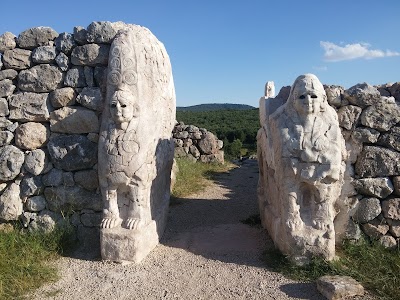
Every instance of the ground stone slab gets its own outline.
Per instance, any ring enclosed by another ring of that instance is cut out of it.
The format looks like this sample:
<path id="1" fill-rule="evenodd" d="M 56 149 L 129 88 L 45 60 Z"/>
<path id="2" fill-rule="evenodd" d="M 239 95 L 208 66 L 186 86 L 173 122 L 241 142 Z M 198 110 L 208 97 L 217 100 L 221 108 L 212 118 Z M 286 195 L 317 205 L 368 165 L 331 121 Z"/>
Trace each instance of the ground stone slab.
<path id="1" fill-rule="evenodd" d="M 58 169 L 62 169 L 66 171 L 74 171 L 92 168 L 97 162 L 97 144 L 90 141 L 84 136 L 78 135 L 61 135 L 50 139 L 50 141 L 47 145 L 52 162 Z"/>
<path id="2" fill-rule="evenodd" d="M 382 199 L 388 196 L 393 192 L 394 188 L 392 183 L 388 177 L 382 178 L 366 178 L 355 180 L 354 179 L 353 184 L 358 193 L 369 196 L 381 198 Z"/>
<path id="3" fill-rule="evenodd" d="M 50 122 L 50 127 L 51 131 L 61 133 L 70 133 L 75 134 L 95 132 L 99 132 L 99 121 L 94 111 L 81 107 L 63 107 L 51 113 Z"/>
<path id="4" fill-rule="evenodd" d="M 317 288 L 319 292 L 323 295 L 329 300 L 335 300 L 344 299 L 348 297 L 359 296 L 364 295 L 364 289 L 362 285 L 352 278 L 348 276 L 321 276 L 317 281 Z"/>
<path id="5" fill-rule="evenodd" d="M 108 59 L 110 47 L 109 45 L 87 44 L 82 46 L 79 46 L 73 49 L 71 56 L 71 60 L 72 64 L 80 66 L 85 66 L 108 65 Z"/>
<path id="6" fill-rule="evenodd" d="M 38 93 L 25 92 L 21 93 L 15 94 L 9 97 L 9 104 L 10 114 L 9 118 L 12 120 L 22 121 L 24 122 L 31 121 L 35 121 L 40 122 L 48 120 L 50 115 L 47 101 L 48 95 L 47 93 Z"/>
<path id="7" fill-rule="evenodd" d="M 16 130 L 15 133 L 15 142 L 18 147 L 25 149 L 31 150 L 43 147 L 47 143 L 50 136 L 50 132 L 49 128 L 41 123 L 33 122 L 22 123 Z"/>
<path id="8" fill-rule="evenodd" d="M 395 176 L 400 175 L 400 153 L 392 150 L 381 147 L 371 146 L 365 146 L 363 150 L 360 155 L 359 155 L 355 164 L 355 168 L 356 174 L 362 177 L 374 177 Z"/>
<path id="9" fill-rule="evenodd" d="M 42 64 L 35 66 L 30 69 L 21 71 L 18 76 L 18 86 L 20 90 L 30 92 L 37 92 L 41 93 L 45 92 L 49 92 L 57 88 L 60 84 L 62 80 L 62 73 L 57 67 L 46 64 Z"/>
<path id="10" fill-rule="evenodd" d="M 10 181 L 11 180 L 18 176 L 19 173 L 24 162 L 25 157 L 23 152 L 16 147 L 11 145 L 7 145 L 0 148 L 0 182 Z"/>
<path id="11" fill-rule="evenodd" d="M 26 30 L 19 34 L 18 38 L 17 39 L 17 43 L 20 48 L 28 49 L 32 49 L 39 46 L 43 46 L 48 44 L 48 42 L 53 40 L 59 35 L 56 31 L 49 27 L 35 27 Z"/>
<path id="12" fill-rule="evenodd" d="M 400 198 L 391 198 L 393 199 L 389 199 L 382 202 L 382 211 L 385 218 L 389 218 L 395 220 L 400 220 Z"/>
<path id="13" fill-rule="evenodd" d="M 360 223 L 365 223 L 374 219 L 380 214 L 382 210 L 380 202 L 380 200 L 376 198 L 363 198 L 359 203 L 357 207 L 356 211 L 352 217 L 355 222 Z"/>
<path id="14" fill-rule="evenodd" d="M 363 110 L 360 118 L 363 125 L 381 131 L 388 131 L 394 125 L 400 121 L 400 106 L 396 103 L 380 103 L 374 106 L 370 106 Z"/>
<path id="15" fill-rule="evenodd" d="M 17 48 L 10 50 L 6 50 L 3 55 L 3 60 L 4 66 L 8 69 L 22 70 L 25 69 L 29 68 L 31 65 L 31 51 Z"/>
<path id="16" fill-rule="evenodd" d="M 20 189 L 19 185 L 15 183 L 11 183 L 9 187 L 6 188 L 0 197 L 0 220 L 7 221 L 18 220 L 19 216 L 23 213 L 23 206 L 22 201 L 20 197 Z"/>

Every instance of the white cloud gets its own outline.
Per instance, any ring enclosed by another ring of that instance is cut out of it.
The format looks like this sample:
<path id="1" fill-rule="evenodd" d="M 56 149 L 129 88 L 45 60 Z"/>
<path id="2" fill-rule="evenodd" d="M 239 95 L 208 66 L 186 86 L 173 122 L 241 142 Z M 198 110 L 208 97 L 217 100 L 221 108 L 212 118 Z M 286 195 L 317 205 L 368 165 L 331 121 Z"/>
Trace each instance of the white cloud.
<path id="1" fill-rule="evenodd" d="M 384 57 L 396 56 L 400 56 L 399 52 L 388 50 L 384 51 L 379 49 L 375 50 L 369 49 L 370 45 L 366 43 L 362 43 L 348 44 L 343 47 L 330 42 L 324 41 L 319 42 L 321 46 L 325 51 L 324 56 L 324 60 L 333 62 L 347 60 L 351 60 L 360 58 L 369 59 Z"/>

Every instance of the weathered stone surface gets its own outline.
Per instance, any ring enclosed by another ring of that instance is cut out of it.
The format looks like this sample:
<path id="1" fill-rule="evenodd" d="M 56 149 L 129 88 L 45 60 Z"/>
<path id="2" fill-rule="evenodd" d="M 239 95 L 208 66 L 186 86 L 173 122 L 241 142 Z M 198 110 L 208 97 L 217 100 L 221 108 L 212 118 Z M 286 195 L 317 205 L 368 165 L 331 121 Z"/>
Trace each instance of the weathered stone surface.
<path id="1" fill-rule="evenodd" d="M 204 163 L 224 163 L 224 152 L 222 151 L 220 151 L 213 154 L 205 155 L 201 155 L 200 157 L 200 161 Z"/>
<path id="2" fill-rule="evenodd" d="M 319 292 L 329 300 L 339 300 L 344 299 L 349 297 L 360 296 L 364 295 L 364 289 L 362 285 L 352 278 L 348 276 L 342 276 L 336 275 L 334 276 L 324 276 L 320 277 L 317 281 L 317 288 Z"/>
<path id="3" fill-rule="evenodd" d="M 75 26 L 74 29 L 73 36 L 75 41 L 80 45 L 82 45 L 87 44 L 87 40 L 86 37 L 87 33 L 86 29 L 80 26 Z"/>
<path id="4" fill-rule="evenodd" d="M 394 187 L 394 193 L 395 195 L 399 195 L 400 197 L 400 176 L 395 176 L 395 178 L 394 176 L 392 180 Z"/>
<path id="5" fill-rule="evenodd" d="M 22 180 L 20 186 L 20 190 L 21 197 L 25 198 L 27 197 L 41 194 L 43 192 L 44 186 L 41 179 L 41 176 L 26 175 Z"/>
<path id="6" fill-rule="evenodd" d="M 94 85 L 94 67 L 86 66 L 84 66 L 84 71 L 86 83 L 88 87 L 93 87 Z"/>
<path id="7" fill-rule="evenodd" d="M 97 163 L 97 144 L 89 141 L 86 137 L 79 135 L 61 135 L 59 136 L 52 137 L 47 145 L 52 162 L 56 168 L 68 171 L 76 171 L 90 168 Z"/>
<path id="8" fill-rule="evenodd" d="M 10 50 L 6 50 L 3 55 L 3 61 L 5 68 L 19 70 L 28 69 L 31 65 L 31 51 L 17 48 Z"/>
<path id="9" fill-rule="evenodd" d="M 49 99 L 51 103 L 54 108 L 59 108 L 61 107 L 74 105 L 76 102 L 76 98 L 77 94 L 75 90 L 70 87 L 67 87 L 63 88 L 57 89 L 49 93 Z"/>
<path id="10" fill-rule="evenodd" d="M 200 158 L 201 154 L 199 150 L 198 150 L 196 146 L 192 145 L 190 147 L 189 145 L 189 150 L 190 154 L 192 154 L 195 158 L 199 159 L 197 158 Z"/>
<path id="11" fill-rule="evenodd" d="M 107 21 L 104 21 L 100 22 L 92 22 L 87 28 L 87 33 L 86 38 L 89 43 L 102 43 L 111 44 L 111 43 L 117 32 L 118 31 L 114 28 L 112 23 Z"/>
<path id="12" fill-rule="evenodd" d="M 75 185 L 74 177 L 72 172 L 63 172 L 63 185 L 66 186 L 71 187 Z"/>
<path id="13" fill-rule="evenodd" d="M 19 34 L 18 38 L 17 39 L 17 43 L 20 48 L 28 49 L 32 49 L 36 47 L 41 46 L 48 45 L 49 41 L 51 41 L 55 39 L 58 35 L 58 33 L 51 28 L 49 27 L 35 27 L 26 30 Z"/>
<path id="14" fill-rule="evenodd" d="M 379 104 L 365 108 L 363 111 L 360 118 L 363 125 L 372 128 L 376 129 L 380 131 L 388 131 L 394 125 L 400 121 L 400 108 L 398 104 L 394 103 L 379 103 Z"/>
<path id="15" fill-rule="evenodd" d="M 400 82 L 396 82 L 388 87 L 389 93 L 390 91 L 390 96 L 392 96 L 394 97 L 396 101 L 400 102 Z"/>
<path id="16" fill-rule="evenodd" d="M 52 169 L 42 177 L 42 181 L 45 186 L 49 186 L 53 187 L 62 185 L 63 183 L 63 171 L 59 169 L 55 168 Z"/>
<path id="17" fill-rule="evenodd" d="M 57 88 L 60 84 L 62 80 L 62 74 L 57 67 L 46 64 L 41 64 L 36 66 L 35 66 L 30 69 L 21 71 L 18 76 L 18 85 L 19 89 L 23 91 L 34 92 L 48 92 L 53 90 Z"/>
<path id="18" fill-rule="evenodd" d="M 8 103 L 6 99 L 4 98 L 0 98 L 0 117 L 8 116 L 9 114 Z"/>
<path id="19" fill-rule="evenodd" d="M 110 47 L 109 45 L 87 44 L 82 46 L 78 46 L 73 49 L 71 56 L 71 62 L 73 65 L 86 66 L 107 65 Z"/>
<path id="20" fill-rule="evenodd" d="M 6 79 L 0 81 L 0 97 L 6 97 L 12 95 L 16 87 L 13 83 L 12 80 Z"/>
<path id="21" fill-rule="evenodd" d="M 44 196 L 34 196 L 29 198 L 28 198 L 25 203 L 25 206 L 28 211 L 33 212 L 37 212 L 45 209 L 46 207 L 46 200 Z"/>
<path id="22" fill-rule="evenodd" d="M 76 99 L 77 102 L 86 107 L 92 110 L 97 111 L 102 111 L 103 107 L 103 100 L 100 88 L 90 87 L 85 87 Z"/>
<path id="23" fill-rule="evenodd" d="M 400 221 L 398 220 L 388 220 L 389 226 L 389 230 L 390 234 L 392 234 L 395 238 L 399 238 L 400 236 Z"/>
<path id="24" fill-rule="evenodd" d="M 339 125 L 344 128 L 348 130 L 350 130 L 354 128 L 357 124 L 360 115 L 362 111 L 360 107 L 352 105 L 348 105 L 340 108 L 337 113 L 338 115 Z"/>
<path id="25" fill-rule="evenodd" d="M 385 198 L 391 194 L 393 192 L 394 188 L 392 183 L 388 177 L 383 177 L 385 178 L 365 178 L 352 181 L 358 193 L 369 196 L 381 198 L 381 199 Z"/>
<path id="26" fill-rule="evenodd" d="M 19 216 L 23 213 L 23 206 L 22 201 L 20 197 L 20 190 L 19 185 L 15 183 L 11 183 L 3 192 L 0 197 L 0 220 L 7 221 L 18 220 Z"/>
<path id="27" fill-rule="evenodd" d="M 275 244 L 281 251 L 297 264 L 303 264 L 309 262 L 312 257 L 317 255 L 329 260 L 333 259 L 335 255 L 335 240 L 334 219 L 337 214 L 333 207 L 340 195 L 343 182 L 344 170 L 345 147 L 336 112 L 328 103 L 324 88 L 315 75 L 308 74 L 297 77 L 293 85 L 288 100 L 271 115 L 260 116 L 260 120 L 266 120 L 259 132 L 257 138 L 260 175 L 258 190 L 259 207 L 263 226 L 267 229 Z"/>
<path id="28" fill-rule="evenodd" d="M 10 114 L 9 118 L 12 120 L 25 121 L 38 121 L 36 122 L 47 121 L 49 118 L 49 104 L 47 100 L 49 94 L 45 93 L 39 93 L 24 92 L 22 93 L 15 94 L 9 97 L 9 104 Z"/>
<path id="29" fill-rule="evenodd" d="M 385 223 L 383 223 L 376 219 L 375 219 L 367 223 L 361 225 L 364 233 L 369 237 L 376 240 L 383 236 L 384 235 L 389 231 L 389 225 Z"/>
<path id="30" fill-rule="evenodd" d="M 57 50 L 66 54 L 70 54 L 73 48 L 77 46 L 77 44 L 74 39 L 74 37 L 72 34 L 64 32 L 64 33 L 59 34 L 59 35 L 55 40 L 55 45 Z"/>
<path id="31" fill-rule="evenodd" d="M 364 108 L 370 105 L 374 105 L 380 102 L 381 96 L 378 90 L 374 87 L 366 83 L 361 83 L 363 84 L 358 84 L 344 91 L 343 98 L 349 101 L 351 104 Z"/>
<path id="32" fill-rule="evenodd" d="M 375 143 L 377 142 L 380 135 L 380 132 L 374 129 L 365 127 L 358 127 L 353 131 L 351 136 L 353 140 L 359 143 Z"/>
<path id="33" fill-rule="evenodd" d="M 342 95 L 344 91 L 344 88 L 340 86 L 331 85 L 327 86 L 324 85 L 325 91 L 327 96 L 327 100 L 329 104 L 336 107 L 340 107 L 342 104 Z"/>
<path id="34" fill-rule="evenodd" d="M 10 144 L 14 137 L 13 133 L 9 131 L 0 131 L 0 147 Z"/>
<path id="35" fill-rule="evenodd" d="M 383 133 L 380 137 L 378 141 L 378 144 L 388 148 L 390 148 L 400 152 L 400 127 L 396 126 L 395 126 L 387 133 Z"/>
<path id="36" fill-rule="evenodd" d="M 174 133 L 174 138 L 179 139 L 187 139 L 189 137 L 189 133 L 186 131 L 182 131 Z"/>
<path id="37" fill-rule="evenodd" d="M 75 183 L 84 188 L 88 190 L 89 190 L 93 191 L 97 189 L 99 185 L 97 171 L 95 170 L 83 170 L 81 171 L 76 171 L 74 175 L 74 179 Z"/>
<path id="38" fill-rule="evenodd" d="M 201 153 L 206 154 L 212 154 L 217 153 L 218 149 L 218 141 L 214 134 L 207 132 L 206 134 L 202 136 L 202 139 L 198 142 L 198 146 Z"/>
<path id="39" fill-rule="evenodd" d="M 33 63 L 39 64 L 44 63 L 50 63 L 54 61 L 56 57 L 56 48 L 53 46 L 42 46 L 35 48 L 32 52 L 31 56 Z"/>
<path id="40" fill-rule="evenodd" d="M 3 129 L 8 127 L 12 125 L 13 123 L 6 118 L 4 117 L 0 117 L 0 129 Z"/>
<path id="41" fill-rule="evenodd" d="M 15 42 L 16 36 L 10 32 L 5 32 L 4 34 L 0 35 L 0 53 L 4 53 L 4 51 L 14 49 L 16 46 L 16 40 Z"/>
<path id="42" fill-rule="evenodd" d="M 95 133 L 88 133 L 87 136 L 87 138 L 91 141 L 95 143 L 98 143 L 99 138 L 99 134 Z"/>
<path id="43" fill-rule="evenodd" d="M 78 186 L 72 187 L 57 186 L 59 187 L 46 187 L 44 193 L 47 203 L 47 207 L 52 211 L 60 212 L 65 211 L 78 210 L 87 209 L 91 209 L 95 211 L 102 211 L 102 204 L 100 195 L 90 192 Z"/>
<path id="44" fill-rule="evenodd" d="M 61 51 L 57 56 L 55 60 L 59 68 L 63 71 L 67 71 L 69 68 L 69 57 L 63 53 Z"/>
<path id="45" fill-rule="evenodd" d="M 394 198 L 383 201 L 382 202 L 382 211 L 385 218 L 389 218 L 395 220 L 400 220 L 400 198 Z"/>
<path id="46" fill-rule="evenodd" d="M 357 208 L 356 211 L 352 217 L 355 222 L 360 223 L 365 223 L 370 221 L 374 219 L 380 214 L 382 210 L 380 202 L 380 200 L 376 198 L 363 198 L 359 203 Z"/>
<path id="47" fill-rule="evenodd" d="M 171 134 L 175 121 L 175 96 L 170 62 L 164 47 L 151 33 L 148 29 L 134 25 L 129 25 L 118 33 L 111 46 L 108 68 L 107 89 L 99 141 L 99 161 L 98 168 L 99 180 L 104 201 L 101 237 L 102 259 L 118 261 L 127 260 L 137 262 L 144 258 L 157 244 L 165 226 L 170 194 L 171 169 L 173 160 L 173 145 Z"/>
<path id="48" fill-rule="evenodd" d="M 9 181 L 17 177 L 24 162 L 24 153 L 14 146 L 10 145 L 5 146 L 0 148 L 0 182 Z"/>
<path id="49" fill-rule="evenodd" d="M 81 222 L 84 226 L 89 227 L 99 227 L 101 223 L 102 219 L 102 215 L 101 213 L 89 212 L 87 211 L 81 215 Z"/>
<path id="50" fill-rule="evenodd" d="M 76 87 L 84 87 L 86 86 L 86 82 L 85 78 L 84 69 L 83 67 L 72 67 L 72 68 L 68 70 L 64 80 L 64 84 L 65 86 Z"/>
<path id="51" fill-rule="evenodd" d="M 24 166 L 25 170 L 34 175 L 38 175 L 42 174 L 47 171 L 49 171 L 49 161 L 44 150 L 40 149 L 36 149 L 36 150 L 31 151 L 26 154 L 25 159 Z"/>
<path id="52" fill-rule="evenodd" d="M 386 248 L 391 249 L 395 249 L 397 247 L 397 243 L 395 238 L 389 235 L 384 235 L 386 236 L 382 236 L 379 240 L 379 243 Z"/>
<path id="53" fill-rule="evenodd" d="M 381 147 L 369 146 L 365 146 L 363 150 L 359 156 L 356 162 L 355 167 L 356 174 L 362 177 L 380 177 L 396 175 L 400 175 L 400 153 L 398 152 L 387 149 Z"/>
<path id="54" fill-rule="evenodd" d="M 101 87 L 107 85 L 105 84 L 106 80 L 106 74 L 107 68 L 102 66 L 96 66 L 94 69 L 94 77 L 95 85 Z"/>
<path id="55" fill-rule="evenodd" d="M 17 77 L 18 73 L 16 70 L 11 69 L 8 69 L 0 71 L 0 80 L 9 79 L 13 79 Z"/>
<path id="56" fill-rule="evenodd" d="M 57 226 L 62 226 L 62 219 L 63 221 L 61 214 L 58 214 L 51 211 L 46 210 L 42 210 L 35 218 L 33 218 L 29 225 L 29 230 L 37 232 L 40 231 L 47 233 L 52 232 L 56 227 Z"/>
<path id="57" fill-rule="evenodd" d="M 99 122 L 97 117 L 94 111 L 81 107 L 64 107 L 54 111 L 50 115 L 50 128 L 52 132 L 78 134 L 82 133 L 97 132 L 99 131 Z"/>
<path id="58" fill-rule="evenodd" d="M 31 122 L 26 123 L 22 124 L 16 129 L 15 136 L 15 141 L 16 145 L 22 149 L 26 149 L 31 150 L 43 147 L 48 141 L 50 134 L 49 128 L 41 123 Z"/>

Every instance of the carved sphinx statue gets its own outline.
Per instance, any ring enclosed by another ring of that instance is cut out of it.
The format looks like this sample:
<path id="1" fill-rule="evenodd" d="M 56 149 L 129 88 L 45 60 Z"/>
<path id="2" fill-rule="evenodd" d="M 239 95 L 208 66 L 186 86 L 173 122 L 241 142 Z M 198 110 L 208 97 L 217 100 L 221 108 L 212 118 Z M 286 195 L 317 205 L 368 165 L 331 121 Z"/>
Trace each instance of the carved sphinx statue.
<path id="1" fill-rule="evenodd" d="M 103 259 L 118 261 L 128 261 L 139 262 L 156 246 L 165 226 L 170 194 L 170 178 L 174 149 L 171 134 L 175 121 L 175 95 L 170 62 L 164 47 L 146 28 L 134 25 L 126 25 L 115 37 L 110 50 L 107 82 L 106 101 L 103 113 L 99 142 L 99 163 L 98 168 L 101 191 L 104 205 L 103 218 L 101 224 L 101 250 Z"/>
<path id="2" fill-rule="evenodd" d="M 298 76 L 291 88 L 289 97 L 285 103 L 269 116 L 259 116 L 265 121 L 258 133 L 258 155 L 260 171 L 258 194 L 261 217 L 263 225 L 268 231 L 277 247 L 294 261 L 299 264 L 307 263 L 312 256 L 321 256 L 329 260 L 335 256 L 335 241 L 334 220 L 336 213 L 334 206 L 340 195 L 343 182 L 345 146 L 334 109 L 328 105 L 326 94 L 322 85 L 316 76 L 311 74 Z M 264 101 L 272 101 L 275 99 L 267 99 Z"/>

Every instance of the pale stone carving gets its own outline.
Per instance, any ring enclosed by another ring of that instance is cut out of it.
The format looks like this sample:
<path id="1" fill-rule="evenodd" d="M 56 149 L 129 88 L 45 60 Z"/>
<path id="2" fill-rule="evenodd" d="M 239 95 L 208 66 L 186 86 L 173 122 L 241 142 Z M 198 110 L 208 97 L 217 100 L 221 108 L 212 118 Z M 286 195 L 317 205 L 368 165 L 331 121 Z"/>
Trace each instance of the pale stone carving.
<path id="1" fill-rule="evenodd" d="M 258 156 L 260 168 L 260 175 L 258 191 L 259 203 L 263 226 L 267 229 L 277 247 L 294 261 L 300 264 L 308 262 L 312 256 L 321 256 L 329 260 L 334 258 L 335 252 L 335 243 L 334 218 L 336 214 L 334 205 L 340 194 L 344 173 L 344 165 L 343 161 L 345 152 L 344 141 L 339 127 L 337 115 L 333 108 L 328 105 L 326 94 L 322 85 L 316 76 L 311 74 L 306 74 L 298 77 L 292 86 L 288 100 L 273 113 L 266 116 L 259 116 L 265 121 L 258 134 Z"/>
<path id="2" fill-rule="evenodd" d="M 126 25 L 125 29 L 119 31 L 110 48 L 109 67 L 107 79 L 107 89 L 99 141 L 99 181 L 104 204 L 103 219 L 101 223 L 101 251 L 103 259 L 117 261 L 128 261 L 139 262 L 156 246 L 165 226 L 170 194 L 170 176 L 173 159 L 174 146 L 171 135 L 175 122 L 175 95 L 170 62 L 164 47 L 147 28 L 134 25 Z"/>

